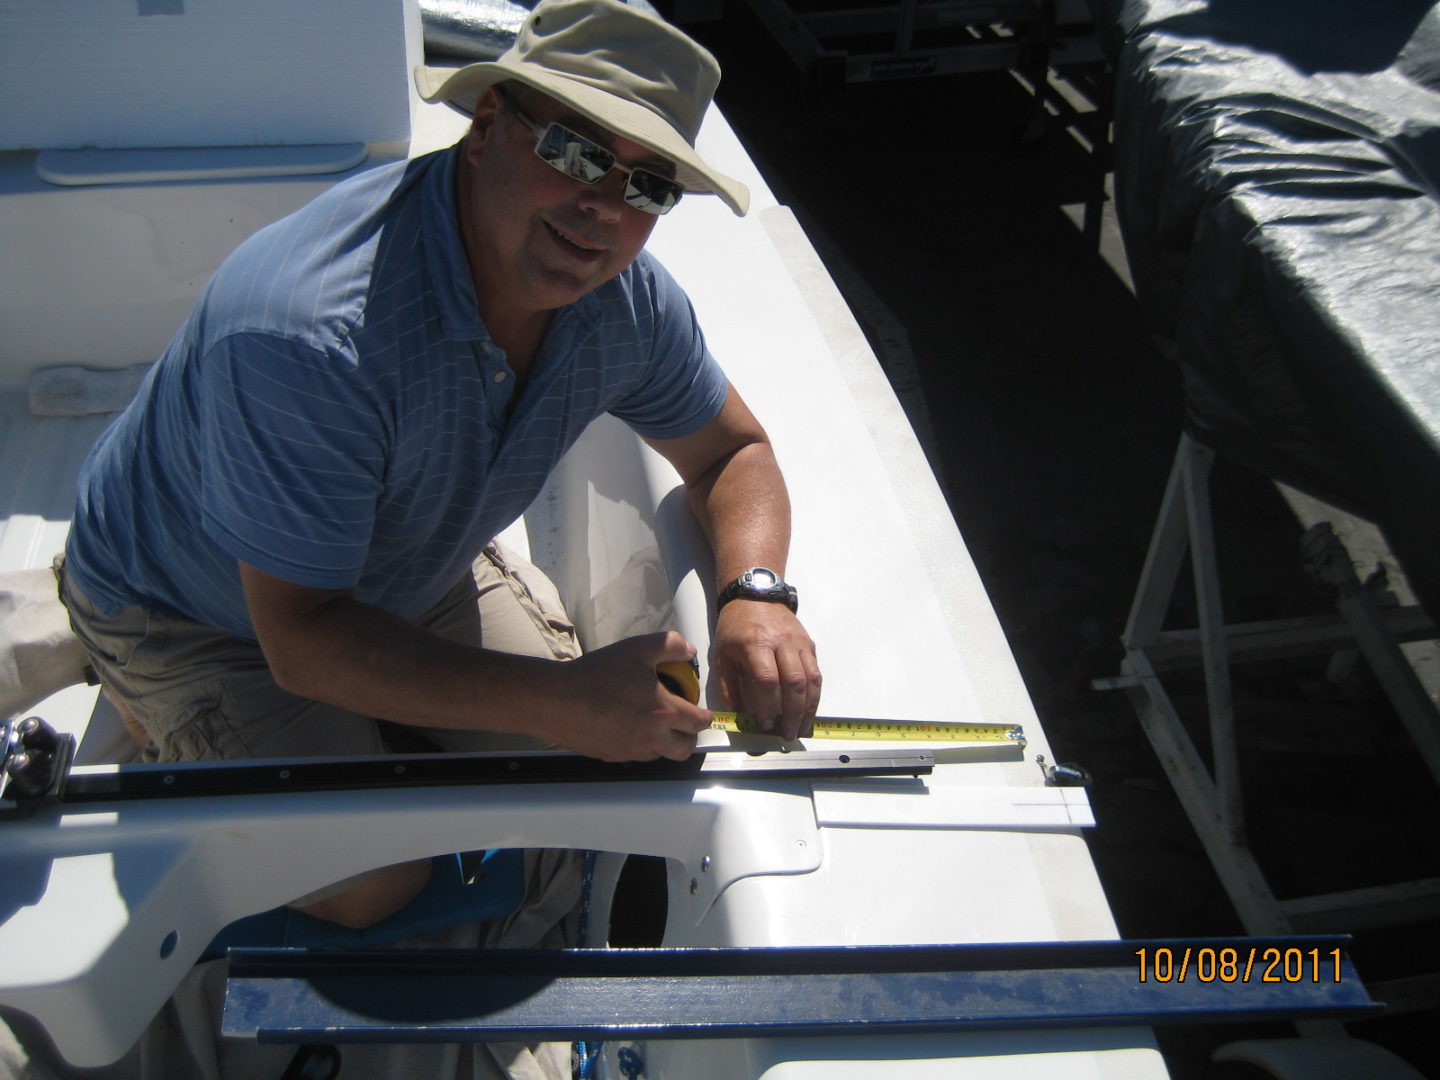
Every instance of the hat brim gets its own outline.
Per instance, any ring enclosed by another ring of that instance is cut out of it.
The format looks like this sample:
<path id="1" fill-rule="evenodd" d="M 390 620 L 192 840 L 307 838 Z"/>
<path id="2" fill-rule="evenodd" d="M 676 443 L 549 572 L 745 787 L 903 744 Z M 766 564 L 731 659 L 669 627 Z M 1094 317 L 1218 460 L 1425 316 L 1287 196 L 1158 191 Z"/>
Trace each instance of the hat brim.
<path id="1" fill-rule="evenodd" d="M 515 80 L 565 104 L 603 128 L 640 145 L 675 165 L 675 179 L 687 193 L 718 195 L 738 217 L 747 214 L 750 195 L 745 184 L 710 167 L 674 128 L 646 106 L 538 67 L 510 61 L 506 55 L 496 60 L 471 64 L 457 70 L 419 65 L 415 71 L 416 86 L 423 100 L 431 102 L 443 101 L 469 118 L 485 89 L 502 81 Z"/>

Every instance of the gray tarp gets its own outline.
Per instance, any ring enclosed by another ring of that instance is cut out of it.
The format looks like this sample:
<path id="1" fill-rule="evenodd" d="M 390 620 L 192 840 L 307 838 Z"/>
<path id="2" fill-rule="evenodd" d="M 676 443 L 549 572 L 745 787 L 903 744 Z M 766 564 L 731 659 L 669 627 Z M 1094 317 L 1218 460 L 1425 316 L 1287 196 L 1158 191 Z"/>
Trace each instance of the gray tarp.
<path id="1" fill-rule="evenodd" d="M 1430 613 L 1440 615 L 1440 141 L 1440 6 L 1428 0 L 1126 0 L 1119 14 L 1115 148 L 1117 207 L 1138 295 L 1154 329 L 1174 340 L 1186 390 L 1188 425 L 1198 440 L 1243 463 L 1378 522 Z"/>

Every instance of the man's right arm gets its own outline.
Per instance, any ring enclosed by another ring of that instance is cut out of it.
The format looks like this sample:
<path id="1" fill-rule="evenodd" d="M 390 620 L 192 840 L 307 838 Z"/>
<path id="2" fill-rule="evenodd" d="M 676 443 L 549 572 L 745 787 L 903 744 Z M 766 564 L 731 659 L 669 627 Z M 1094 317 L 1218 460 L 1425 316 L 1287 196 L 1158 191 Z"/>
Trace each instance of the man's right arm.
<path id="1" fill-rule="evenodd" d="M 656 677 L 657 664 L 691 659 L 695 650 L 676 632 L 630 638 L 566 663 L 504 654 L 440 638 L 391 613 L 358 601 L 350 591 L 306 587 L 282 580 L 240 562 L 241 579 L 253 625 L 277 685 L 299 696 L 334 704 L 363 715 L 413 725 L 534 735 L 584 755 L 610 760 L 686 759 L 694 750 L 697 734 L 709 726 L 710 714 L 665 691 Z"/>

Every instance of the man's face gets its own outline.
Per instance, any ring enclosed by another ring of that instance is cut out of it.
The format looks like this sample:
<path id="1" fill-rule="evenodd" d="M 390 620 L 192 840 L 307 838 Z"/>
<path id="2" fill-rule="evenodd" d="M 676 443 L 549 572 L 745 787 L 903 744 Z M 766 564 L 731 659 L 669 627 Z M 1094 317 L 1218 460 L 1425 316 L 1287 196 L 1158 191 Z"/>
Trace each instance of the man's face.
<path id="1" fill-rule="evenodd" d="M 528 311 L 551 310 L 574 301 L 617 275 L 639 255 L 657 219 L 623 201 L 626 178 L 621 169 L 613 169 L 594 185 L 578 182 L 543 161 L 534 151 L 536 137 L 491 88 L 481 98 L 469 139 L 459 198 L 470 202 L 461 211 L 466 243 L 483 310 L 486 298 L 501 299 Z M 515 100 L 527 117 L 543 127 L 555 119 L 611 151 L 623 166 L 645 165 L 665 173 L 669 166 L 641 146 L 603 130 L 554 100 L 529 90 Z"/>

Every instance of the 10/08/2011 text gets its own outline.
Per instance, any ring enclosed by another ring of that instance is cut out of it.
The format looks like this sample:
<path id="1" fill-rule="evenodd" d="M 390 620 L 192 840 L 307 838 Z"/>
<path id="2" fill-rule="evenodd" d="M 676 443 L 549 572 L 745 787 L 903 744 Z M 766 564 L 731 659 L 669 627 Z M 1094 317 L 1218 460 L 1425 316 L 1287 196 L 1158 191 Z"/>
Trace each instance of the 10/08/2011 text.
<path id="1" fill-rule="evenodd" d="M 1182 950 L 1163 947 L 1136 949 L 1139 982 L 1184 982 L 1189 979 L 1205 982 L 1239 983 L 1258 982 L 1264 983 L 1341 982 L 1341 950 L 1337 948 L 1327 950 L 1252 946 L 1246 949 L 1185 946 Z"/>

